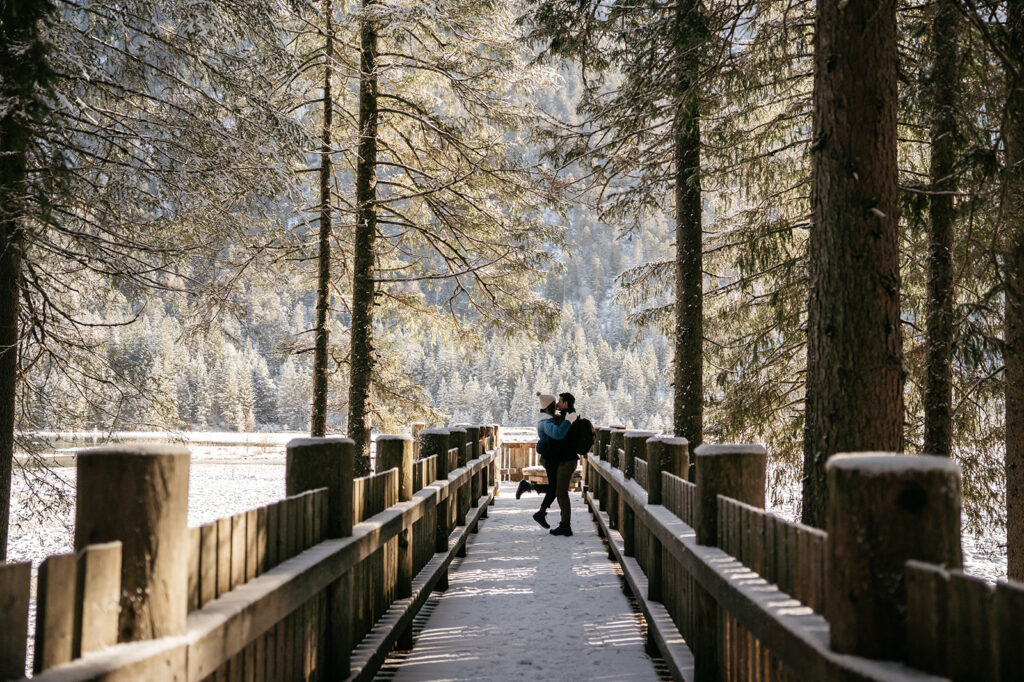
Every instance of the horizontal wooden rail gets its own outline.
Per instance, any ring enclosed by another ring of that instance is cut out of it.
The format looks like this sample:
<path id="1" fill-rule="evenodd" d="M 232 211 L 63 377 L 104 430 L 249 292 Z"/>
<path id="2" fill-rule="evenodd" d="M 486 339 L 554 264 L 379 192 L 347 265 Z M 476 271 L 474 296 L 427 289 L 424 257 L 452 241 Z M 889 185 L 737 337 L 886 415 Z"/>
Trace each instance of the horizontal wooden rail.
<path id="1" fill-rule="evenodd" d="M 591 454 L 587 459 L 602 488 L 612 491 L 624 510 L 628 509 L 637 526 L 646 528 L 664 551 L 688 574 L 716 605 L 734 618 L 799 679 L 813 680 L 910 682 L 941 679 L 897 663 L 878 661 L 835 653 L 829 646 L 829 626 L 823 617 L 764 579 L 720 548 L 697 544 L 695 530 L 662 505 L 648 505 L 646 491 L 635 481 L 624 478 L 623 472 Z M 648 626 L 655 631 L 654 639 L 665 657 L 674 661 L 681 679 L 686 679 L 687 659 L 677 648 L 684 645 L 694 650 L 694 642 L 681 643 L 683 638 L 664 616 L 648 619 Z M 627 555 L 625 538 L 613 527 L 611 515 L 602 512 L 599 504 L 588 492 L 587 502 L 604 534 L 615 543 L 622 537 L 622 553 Z M 639 562 L 628 562 L 622 566 L 627 573 L 640 571 Z M 634 575 L 631 583 L 636 590 L 642 583 L 639 576 Z"/>
<path id="2" fill-rule="evenodd" d="M 414 581 L 413 597 L 396 600 L 386 613 L 402 612 L 390 627 L 378 620 L 378 640 L 383 643 L 395 637 L 398 624 L 409 623 L 425 599 L 421 593 L 444 579 L 452 557 L 465 551 L 466 534 L 480 521 L 497 490 L 487 472 L 493 471 L 496 453 L 492 451 L 450 472 L 446 480 L 431 482 L 413 494 L 410 501 L 397 503 L 353 527 L 351 536 L 323 541 L 208 602 L 187 615 L 186 630 L 182 635 L 114 645 L 34 676 L 35 680 L 67 682 L 98 679 L 156 679 L 203 680 L 299 609 L 308 608 L 312 599 L 329 591 L 341 578 L 380 549 L 443 504 L 450 501 L 453 513 L 461 511 L 455 501 L 464 496 L 467 507 L 474 501 L 480 505 L 464 518 L 469 522 L 449 535 L 447 550 L 433 556 Z M 459 491 L 474 486 L 475 479 L 484 477 L 489 483 L 484 504 Z M 369 667 L 359 667 L 359 656 L 352 658 L 352 676 L 362 679 L 369 675 Z"/>
<path id="3" fill-rule="evenodd" d="M 469 517 L 465 526 L 459 526 L 449 537 L 449 549 L 445 552 L 435 554 L 418 574 L 413 582 L 413 592 L 411 597 L 396 601 L 354 651 L 352 655 L 350 681 L 371 680 L 384 662 L 392 648 L 412 624 L 413 620 L 429 596 L 444 578 L 453 559 L 460 554 L 464 555 L 469 535 L 476 530 L 479 521 L 487 516 L 487 509 L 496 495 L 499 484 L 495 483 L 482 498 L 482 502 Z"/>

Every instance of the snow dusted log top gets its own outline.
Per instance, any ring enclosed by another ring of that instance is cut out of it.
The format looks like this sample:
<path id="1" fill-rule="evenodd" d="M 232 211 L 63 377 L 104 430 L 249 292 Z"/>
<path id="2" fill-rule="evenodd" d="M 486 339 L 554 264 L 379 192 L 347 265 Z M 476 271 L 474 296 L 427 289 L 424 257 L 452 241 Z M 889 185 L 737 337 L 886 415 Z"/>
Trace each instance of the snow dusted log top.
<path id="1" fill-rule="evenodd" d="M 725 445 L 701 445 L 695 450 L 696 462 L 697 506 L 695 510 L 695 522 L 698 544 L 714 546 L 718 543 L 719 530 L 718 521 L 718 496 L 723 495 L 761 509 L 765 506 L 766 467 L 767 459 L 765 447 L 755 444 L 729 444 Z"/>
<path id="2" fill-rule="evenodd" d="M 906 660 L 908 651 L 906 611 L 907 597 L 905 562 L 912 559 L 955 568 L 962 566 L 960 527 L 960 469 L 953 461 L 938 457 L 864 453 L 832 456 L 827 464 L 827 493 L 826 524 L 829 569 L 826 576 L 825 614 L 830 623 L 830 639 L 833 650 L 875 659 Z"/>
<path id="3" fill-rule="evenodd" d="M 186 446 L 163 444 L 139 444 L 127 444 L 109 445 L 79 449 L 75 450 L 77 457 L 90 457 L 123 456 L 127 455 L 136 456 L 190 456 L 190 451 Z"/>
<path id="4" fill-rule="evenodd" d="M 327 487 L 328 505 L 332 511 L 327 520 L 326 537 L 331 538 L 349 537 L 352 533 L 353 519 L 353 485 L 355 454 L 355 444 L 352 439 L 339 437 L 303 438 L 290 440 L 286 449 L 286 495 L 291 496 L 322 487 Z"/>
<path id="5" fill-rule="evenodd" d="M 395 442 L 412 441 L 412 437 L 410 435 L 402 434 L 387 434 L 377 436 L 376 441 L 378 445 L 383 442 Z"/>
<path id="6" fill-rule="evenodd" d="M 931 455 L 911 455 L 898 453 L 876 452 L 866 452 L 862 453 L 842 453 L 830 457 L 826 465 L 826 469 L 856 470 L 863 476 L 890 474 L 894 472 L 915 471 L 923 471 L 945 472 L 959 476 L 961 472 L 959 464 L 950 458 Z"/>
<path id="7" fill-rule="evenodd" d="M 327 444 L 332 444 L 337 443 L 354 445 L 354 441 L 350 438 L 338 436 L 330 436 L 321 438 L 297 438 L 289 440 L 285 447 L 289 448 L 318 447 Z"/>
<path id="8" fill-rule="evenodd" d="M 762 455 L 766 456 L 766 450 L 763 445 L 757 444 L 705 444 L 700 446 L 695 450 L 695 454 L 699 457 L 708 457 L 739 454 L 749 454 Z"/>
<path id="9" fill-rule="evenodd" d="M 426 428 L 419 430 L 418 435 L 420 437 L 424 436 L 449 435 L 450 431 L 446 428 L 438 428 Z"/>

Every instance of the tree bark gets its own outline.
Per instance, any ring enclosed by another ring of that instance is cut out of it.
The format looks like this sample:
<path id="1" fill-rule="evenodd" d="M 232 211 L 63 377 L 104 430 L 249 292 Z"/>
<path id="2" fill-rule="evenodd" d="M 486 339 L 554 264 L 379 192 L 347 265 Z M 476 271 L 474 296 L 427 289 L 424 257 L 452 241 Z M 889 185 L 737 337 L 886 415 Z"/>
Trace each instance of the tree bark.
<path id="1" fill-rule="evenodd" d="M 897 206 L 898 191 L 896 145 L 897 54 L 895 0 L 823 0 L 817 4 L 813 125 L 814 129 L 812 191 L 813 222 L 809 248 L 809 300 L 804 453 L 803 522 L 820 528 L 824 524 L 827 501 L 825 462 L 834 453 L 872 450 L 901 451 L 904 412 Z"/>
<path id="2" fill-rule="evenodd" d="M 1021 70 L 1024 65 L 1024 0 L 1008 0 L 1007 5 L 1006 23 L 1010 38 L 1007 44 L 1010 55 L 1008 92 L 1003 134 L 1006 152 L 1006 184 L 1002 214 L 1005 221 L 1006 246 L 1005 250 L 1006 294 L 1004 354 L 1006 403 L 1005 426 L 1005 454 L 1008 578 L 1020 581 L 1024 580 L 1024 80 Z"/>
<path id="3" fill-rule="evenodd" d="M 959 12 L 955 0 L 937 0 L 931 30 L 931 57 L 933 61 L 929 81 L 931 93 L 930 149 L 929 245 L 926 308 L 926 378 L 924 394 L 924 453 L 950 456 L 952 443 L 952 345 L 954 333 L 953 318 L 953 271 L 952 256 L 955 216 L 952 198 L 958 186 L 953 174 L 959 142 L 956 115 L 960 77 L 959 68 L 958 30 Z"/>
<path id="4" fill-rule="evenodd" d="M 15 412 L 18 371 L 19 315 L 22 248 L 22 237 L 20 211 L 25 188 L 26 171 L 24 138 L 18 130 L 18 124 L 4 119 L 2 126 L 2 151 L 0 155 L 0 249 L 0 562 L 6 560 L 13 466 Z"/>
<path id="5" fill-rule="evenodd" d="M 321 437 L 326 434 L 327 388 L 328 373 L 327 364 L 329 334 L 328 323 L 330 268 L 330 240 L 332 224 L 330 181 L 332 172 L 331 133 L 333 110 L 331 79 L 334 53 L 332 16 L 333 10 L 333 0 L 324 0 L 323 9 L 325 16 L 325 63 L 323 95 L 322 139 L 320 177 L 319 243 L 318 266 L 318 281 L 316 315 L 316 332 L 313 377 L 313 398 L 310 431 L 312 437 Z"/>
<path id="6" fill-rule="evenodd" d="M 369 472 L 370 429 L 367 420 L 367 411 L 374 364 L 372 327 L 376 288 L 373 276 L 375 260 L 376 214 L 376 170 L 378 111 L 377 97 L 378 85 L 375 63 L 377 54 L 377 31 L 372 21 L 364 19 L 360 31 L 361 54 L 360 58 L 359 123 L 360 134 L 356 178 L 357 213 L 355 226 L 351 342 L 351 357 L 348 432 L 356 445 L 356 476 L 362 476 Z M 364 0 L 364 10 L 373 4 L 373 0 Z"/>
<path id="7" fill-rule="evenodd" d="M 703 415 L 703 326 L 701 152 L 699 101 L 696 82 L 699 74 L 698 56 L 702 22 L 698 2 L 679 2 L 677 9 L 677 75 L 678 99 L 674 123 L 675 202 L 676 208 L 675 316 L 675 340 L 673 424 L 674 434 L 688 439 L 691 449 L 702 443 Z"/>
<path id="8" fill-rule="evenodd" d="M 54 10 L 52 3 L 27 0 L 9 0 L 0 5 L 0 99 L 6 103 L 0 118 L 0 562 L 6 560 L 10 509 L 18 371 L 19 323 L 22 263 L 24 246 L 23 220 L 26 206 L 28 149 L 33 133 L 31 126 L 46 115 L 47 110 L 40 94 L 52 77 L 47 58 L 48 47 L 40 39 L 41 21 Z"/>

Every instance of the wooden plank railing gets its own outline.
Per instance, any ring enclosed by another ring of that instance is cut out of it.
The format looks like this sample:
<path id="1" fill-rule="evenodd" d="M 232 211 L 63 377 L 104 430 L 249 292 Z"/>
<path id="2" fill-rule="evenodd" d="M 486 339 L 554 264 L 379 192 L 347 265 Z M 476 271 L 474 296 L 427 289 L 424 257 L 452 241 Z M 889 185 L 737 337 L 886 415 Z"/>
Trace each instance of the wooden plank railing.
<path id="1" fill-rule="evenodd" d="M 1024 584 L 1000 582 L 995 586 L 968 574 L 917 561 L 907 561 L 907 638 L 915 644 L 909 651 L 909 663 L 916 668 L 954 680 L 985 680 L 1002 681 L 1019 680 L 1024 670 L 1024 626 L 1020 617 L 1024 610 Z"/>
<path id="2" fill-rule="evenodd" d="M 359 523 L 379 513 L 388 507 L 398 502 L 398 469 L 391 469 L 355 479 L 353 483 L 354 523 Z"/>
<path id="3" fill-rule="evenodd" d="M 648 489 L 648 471 L 647 460 L 640 458 L 634 459 L 635 474 L 635 478 L 637 481 L 645 491 Z"/>
<path id="4" fill-rule="evenodd" d="M 433 589 L 446 583 L 451 559 L 464 552 L 468 535 L 485 516 L 496 492 L 496 427 L 472 427 L 473 440 L 458 446 L 455 457 L 474 455 L 435 481 L 438 455 L 449 457 L 450 447 L 421 452 L 423 459 L 414 463 L 411 454 L 396 467 L 361 479 L 352 478 L 353 444 L 345 439 L 300 439 L 289 444 L 287 479 L 290 493 L 298 485 L 300 492 L 273 504 L 192 529 L 184 528 L 184 510 L 167 518 L 180 518 L 186 556 L 155 556 L 180 570 L 182 590 L 163 593 L 189 611 L 180 635 L 118 643 L 118 603 L 127 598 L 145 601 L 158 589 L 127 596 L 120 587 L 121 543 L 87 547 L 77 554 L 49 558 L 41 568 L 40 597 L 37 602 L 36 679 L 85 680 L 108 678 L 204 680 L 369 679 L 395 644 L 408 644 L 412 620 Z M 29 564 L 0 565 L 0 679 L 20 679 L 25 670 Z M 145 445 L 137 453 L 128 445 L 122 456 L 147 458 Z M 160 486 L 139 486 L 140 494 L 161 495 Z M 327 487 L 301 490 L 309 482 Z M 313 452 L 304 460 L 293 452 Z"/>
<path id="5" fill-rule="evenodd" d="M 38 572 L 33 660 L 30 667 L 36 672 L 46 670 L 116 643 L 118 638 L 118 618 L 121 582 L 121 542 L 112 542 L 87 546 L 79 552 L 50 556 L 40 564 Z M 28 637 L 28 616 L 30 604 L 31 563 L 0 564 L 0 679 L 18 679 L 25 675 Z"/>
<path id="6" fill-rule="evenodd" d="M 436 479 L 437 463 L 437 456 L 431 456 L 424 459 L 417 459 L 413 464 L 413 492 L 417 492 L 425 487 L 424 486 Z"/>
<path id="7" fill-rule="evenodd" d="M 667 472 L 662 472 L 663 486 L 663 505 L 679 518 L 692 527 L 694 523 L 694 510 L 696 487 L 693 483 Z"/>
<path id="8" fill-rule="evenodd" d="M 523 469 L 539 465 L 539 456 L 536 450 L 536 443 L 501 443 L 500 448 L 500 472 L 501 480 L 517 482 L 523 479 Z"/>
<path id="9" fill-rule="evenodd" d="M 822 530 L 787 521 L 763 510 L 726 497 L 718 497 L 718 546 L 752 570 L 817 613 L 824 615 L 825 573 L 825 549 L 827 534 Z"/>
<path id="10" fill-rule="evenodd" d="M 326 536 L 327 488 L 319 488 L 287 497 L 275 503 L 220 519 L 189 530 L 188 608 L 191 612 L 261 575 L 324 540 Z M 318 643 L 297 635 L 297 622 L 302 619 L 297 615 L 280 624 L 251 643 L 241 652 L 223 664 L 213 677 L 226 677 L 231 670 L 249 669 L 255 671 L 257 658 L 261 660 L 265 669 L 267 661 L 289 642 L 305 650 L 314 648 Z"/>
<path id="11" fill-rule="evenodd" d="M 609 540 L 609 553 L 621 562 L 627 582 L 648 622 L 649 635 L 677 680 L 936 680 L 935 674 L 957 680 L 1011 680 L 1024 667 L 1024 586 L 1011 583 L 990 587 L 984 581 L 926 563 L 907 562 L 906 609 L 893 611 L 902 626 L 859 615 L 851 617 L 849 604 L 874 599 L 893 601 L 900 596 L 857 596 L 852 603 L 848 592 L 832 593 L 839 606 L 828 607 L 829 584 L 825 568 L 829 551 L 878 553 L 878 557 L 857 562 L 878 574 L 876 592 L 893 589 L 894 580 L 879 567 L 902 567 L 901 551 L 939 552 L 931 545 L 954 546 L 947 542 L 920 542 L 909 532 L 906 551 L 889 542 L 857 541 L 861 534 L 838 525 L 854 545 L 830 550 L 828 533 L 778 518 L 754 504 L 758 485 L 763 506 L 764 469 L 738 469 L 718 480 L 708 468 L 704 481 L 742 481 L 745 502 L 699 488 L 666 468 L 682 473 L 688 470 L 688 458 L 649 441 L 645 459 L 637 457 L 639 442 L 621 429 L 599 429 L 593 454 L 587 457 L 585 497 L 603 535 Z M 938 458 L 889 458 L 880 466 L 867 457 L 851 457 L 844 466 L 862 466 L 867 477 L 888 476 L 899 491 L 906 480 L 937 481 L 934 498 L 959 510 L 949 462 Z M 845 631 L 864 627 L 867 645 L 900 637 L 904 630 L 908 639 L 901 663 L 891 662 L 900 655 L 857 653 L 832 629 L 837 621 Z M 957 532 L 956 554 L 949 561 L 959 560 L 958 517 L 942 513 L 942 521 L 918 525 L 920 532 L 931 533 L 931 525 L 947 525 L 945 532 Z M 871 523 L 880 536 L 890 532 L 883 522 L 896 513 L 878 509 Z M 872 496 L 864 503 L 882 507 L 902 499 L 895 493 L 889 498 Z M 758 451 L 750 446 L 735 447 L 736 461 Z M 711 461 L 722 457 L 721 447 L 705 454 Z M 866 512 L 850 509 L 844 512 L 855 517 Z M 698 458 L 698 470 L 710 460 Z M 850 523 L 841 514 L 837 523 Z"/>
<path id="12" fill-rule="evenodd" d="M 188 608 L 190 612 L 254 578 L 324 539 L 327 508 L 326 488 L 322 488 L 295 495 L 259 508 L 240 513 L 189 529 Z"/>

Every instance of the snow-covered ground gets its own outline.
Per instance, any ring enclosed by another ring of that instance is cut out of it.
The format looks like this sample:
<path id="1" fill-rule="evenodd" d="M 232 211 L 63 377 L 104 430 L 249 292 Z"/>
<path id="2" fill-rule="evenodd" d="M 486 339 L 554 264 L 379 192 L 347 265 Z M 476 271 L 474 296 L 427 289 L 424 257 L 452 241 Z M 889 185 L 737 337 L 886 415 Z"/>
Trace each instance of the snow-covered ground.
<path id="1" fill-rule="evenodd" d="M 267 452 L 244 459 L 211 459 L 208 452 L 196 452 L 190 469 L 189 510 L 189 526 L 196 526 L 227 516 L 271 503 L 284 497 L 285 491 L 283 450 Z M 8 548 L 8 561 L 32 561 L 37 564 L 49 555 L 72 551 L 73 547 L 75 468 L 51 468 L 52 475 L 46 477 L 49 484 L 15 475 L 12 494 L 12 520 Z"/>
<path id="2" fill-rule="evenodd" d="M 961 539 L 965 572 L 982 578 L 991 583 L 1007 579 L 1007 561 L 1005 532 L 993 532 L 983 536 L 972 535 L 964 532 Z M 786 490 L 776 491 L 775 500 L 769 499 L 769 511 L 789 521 L 799 521 L 799 504 L 800 488 L 795 485 Z"/>
<path id="3" fill-rule="evenodd" d="M 273 502 L 284 496 L 284 444 L 296 434 L 186 434 L 191 443 L 219 443 L 189 446 L 193 454 L 190 480 L 189 523 L 194 526 Z M 71 551 L 73 539 L 75 469 L 65 466 L 48 470 L 29 469 L 27 478 L 18 471 L 13 479 L 11 531 L 8 548 L 8 560 L 39 562 L 49 555 Z M 965 568 L 970 572 L 991 581 L 1006 578 L 1005 537 L 992 534 L 981 537 L 963 535 Z M 788 519 L 794 518 L 796 507 L 794 493 L 782 497 L 770 510 Z M 276 442 L 261 441 L 256 437 L 269 437 Z"/>
<path id="4" fill-rule="evenodd" d="M 617 565 L 610 560 L 579 494 L 572 494 L 574 537 L 553 537 L 530 517 L 539 507 L 539 497 L 531 493 L 516 501 L 513 487 L 507 484 L 468 548 L 467 556 L 450 573 L 450 586 L 437 605 L 408 656 L 390 659 L 385 666 L 389 679 L 405 681 L 448 680 L 661 680 L 645 648 L 640 620 L 623 593 Z M 557 504 L 548 515 L 549 522 L 557 523 Z"/>

